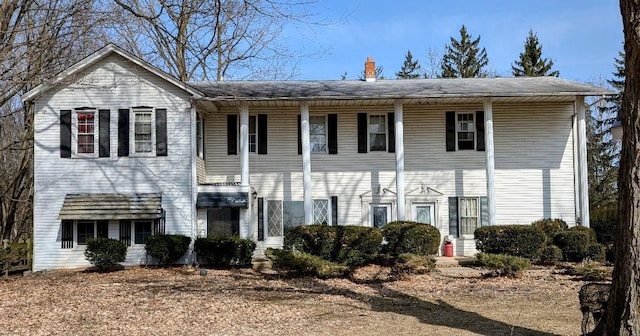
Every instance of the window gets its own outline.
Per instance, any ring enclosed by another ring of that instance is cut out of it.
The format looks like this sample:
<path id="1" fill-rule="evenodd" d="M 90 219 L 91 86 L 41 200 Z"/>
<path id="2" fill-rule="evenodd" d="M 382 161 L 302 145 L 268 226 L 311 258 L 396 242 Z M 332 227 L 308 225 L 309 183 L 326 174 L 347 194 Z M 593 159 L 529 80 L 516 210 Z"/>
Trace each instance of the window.
<path id="1" fill-rule="evenodd" d="M 96 144 L 95 146 L 96 138 L 95 131 L 96 115 L 95 110 L 79 110 L 76 112 L 77 124 L 77 154 L 93 154 L 95 151 Z"/>
<path id="2" fill-rule="evenodd" d="M 312 153 L 326 153 L 327 149 L 327 129 L 325 120 L 325 116 L 312 116 L 309 118 L 310 132 L 310 147 Z"/>
<path id="3" fill-rule="evenodd" d="M 304 209 L 304 201 L 291 201 L 269 200 L 267 203 L 267 233 L 269 237 L 282 236 L 290 229 L 297 226 L 304 225 L 305 216 Z M 330 215 L 329 210 L 329 200 L 313 200 L 313 206 L 314 224 L 329 224 Z"/>
<path id="4" fill-rule="evenodd" d="M 254 153 L 257 151 L 257 116 L 250 116 L 249 119 L 249 152 Z"/>
<path id="5" fill-rule="evenodd" d="M 197 151 L 198 157 L 203 158 L 204 156 L 204 119 L 200 116 L 198 114 L 196 121 L 196 137 Z"/>
<path id="6" fill-rule="evenodd" d="M 417 222 L 426 224 L 435 225 L 434 209 L 435 207 L 434 203 L 412 203 L 412 214 L 413 220 Z"/>
<path id="7" fill-rule="evenodd" d="M 370 222 L 373 227 L 378 228 L 383 228 L 387 223 L 391 221 L 391 204 L 371 204 L 370 211 L 371 213 L 370 218 Z"/>
<path id="8" fill-rule="evenodd" d="M 387 147 L 387 138 L 386 134 L 387 128 L 386 124 L 385 115 L 369 115 L 369 151 L 386 151 Z"/>
<path id="9" fill-rule="evenodd" d="M 95 223 L 92 221 L 78 221 L 77 224 L 77 241 L 78 245 L 86 245 L 88 241 L 89 240 L 94 238 L 94 227 Z"/>
<path id="10" fill-rule="evenodd" d="M 134 153 L 147 153 L 152 154 L 154 147 L 153 141 L 154 137 L 154 130 L 153 113 L 152 109 L 134 109 L 134 130 L 133 134 L 134 140 Z"/>
<path id="11" fill-rule="evenodd" d="M 460 198 L 459 203 L 460 229 L 460 235 L 473 235 L 475 230 L 478 226 L 479 218 L 479 213 L 478 198 Z"/>
<path id="12" fill-rule="evenodd" d="M 220 207 L 218 208 L 209 208 L 207 211 L 207 234 L 235 235 L 239 235 L 239 224 L 240 212 L 239 208 Z"/>
<path id="13" fill-rule="evenodd" d="M 134 243 L 137 244 L 144 244 L 146 240 L 147 237 L 151 235 L 152 226 L 152 222 L 150 221 L 136 221 L 134 224 Z"/>
<path id="14" fill-rule="evenodd" d="M 474 113 L 457 113 L 457 125 L 456 129 L 457 137 L 457 146 L 458 150 L 475 150 L 475 141 L 474 143 L 475 136 Z"/>

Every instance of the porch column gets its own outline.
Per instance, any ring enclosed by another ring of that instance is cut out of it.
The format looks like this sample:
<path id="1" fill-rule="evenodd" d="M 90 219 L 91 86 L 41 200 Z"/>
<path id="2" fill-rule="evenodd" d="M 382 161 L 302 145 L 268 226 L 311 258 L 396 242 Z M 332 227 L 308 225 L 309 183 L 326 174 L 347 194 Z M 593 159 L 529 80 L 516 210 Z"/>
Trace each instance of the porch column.
<path id="1" fill-rule="evenodd" d="M 494 145 L 493 130 L 492 101 L 492 97 L 484 97 L 485 135 L 485 143 L 486 165 L 487 200 L 488 206 L 488 225 L 496 225 L 496 202 L 495 179 Z"/>
<path id="2" fill-rule="evenodd" d="M 240 107 L 240 150 L 241 154 L 240 158 L 241 172 L 241 185 L 249 189 L 250 182 L 249 175 L 249 108 L 247 102 L 241 102 Z M 249 195 L 249 200 L 248 209 L 240 209 L 239 236 L 242 238 L 249 238 L 250 233 L 251 213 L 251 198 Z"/>
<path id="3" fill-rule="evenodd" d="M 310 143 L 309 107 L 308 102 L 301 102 L 300 106 L 301 118 L 301 139 L 302 149 L 303 171 L 303 189 L 304 211 L 305 216 L 304 219 L 304 224 L 307 225 L 313 224 L 313 204 L 311 186 L 311 163 L 310 154 L 311 154 Z"/>
<path id="4" fill-rule="evenodd" d="M 403 106 L 402 101 L 396 100 L 395 103 L 395 146 L 396 168 L 396 176 L 397 220 L 402 221 L 406 220 L 406 216 L 405 212 L 406 208 L 405 199 L 405 182 L 404 153 L 403 130 Z"/>
<path id="5" fill-rule="evenodd" d="M 578 162 L 580 195 L 580 212 L 581 226 L 590 227 L 589 208 L 588 183 L 587 170 L 586 128 L 585 109 L 585 100 L 583 96 L 577 96 L 575 104 L 577 113 L 578 133 L 578 146 L 579 158 Z"/>

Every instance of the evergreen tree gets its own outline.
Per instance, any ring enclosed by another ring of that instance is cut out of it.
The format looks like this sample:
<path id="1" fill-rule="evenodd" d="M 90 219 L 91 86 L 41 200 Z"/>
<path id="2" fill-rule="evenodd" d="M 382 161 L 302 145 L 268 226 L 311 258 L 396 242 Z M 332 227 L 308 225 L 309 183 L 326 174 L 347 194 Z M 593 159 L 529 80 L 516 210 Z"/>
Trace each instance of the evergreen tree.
<path id="1" fill-rule="evenodd" d="M 417 59 L 414 62 L 412 54 L 409 49 L 405 57 L 405 60 L 402 67 L 396 74 L 398 79 L 415 79 L 420 77 L 420 74 L 418 72 L 421 68 Z"/>
<path id="2" fill-rule="evenodd" d="M 524 52 L 520 53 L 519 57 L 519 61 L 515 61 L 512 67 L 512 72 L 514 76 L 526 76 L 530 77 L 547 76 L 553 76 L 557 77 L 559 75 L 559 71 L 551 71 L 554 62 L 550 59 L 542 57 L 542 46 L 539 42 L 536 34 L 531 29 L 524 43 Z"/>
<path id="3" fill-rule="evenodd" d="M 460 30 L 460 41 L 451 37 L 451 44 L 445 47 L 445 53 L 442 60 L 441 71 L 441 77 L 460 77 L 464 78 L 477 77 L 485 77 L 486 73 L 482 70 L 488 65 L 488 58 L 485 48 L 479 49 L 480 36 L 474 40 L 468 33 L 466 27 L 463 25 Z"/>

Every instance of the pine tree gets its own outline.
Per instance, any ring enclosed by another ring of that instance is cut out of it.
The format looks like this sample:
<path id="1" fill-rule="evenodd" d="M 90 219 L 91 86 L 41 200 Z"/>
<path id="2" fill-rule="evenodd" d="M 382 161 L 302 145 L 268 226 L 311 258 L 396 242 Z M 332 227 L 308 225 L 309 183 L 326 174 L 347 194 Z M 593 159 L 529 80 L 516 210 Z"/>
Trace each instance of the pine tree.
<path id="1" fill-rule="evenodd" d="M 519 57 L 519 61 L 515 61 L 512 67 L 512 72 L 514 76 L 526 76 L 530 77 L 547 76 L 553 76 L 557 77 L 559 75 L 559 71 L 551 71 L 554 62 L 550 59 L 542 57 L 542 46 L 539 42 L 536 34 L 531 29 L 524 43 L 524 52 L 520 53 Z"/>
<path id="2" fill-rule="evenodd" d="M 485 48 L 479 49 L 480 36 L 474 40 L 468 33 L 466 27 L 463 25 L 460 30 L 460 41 L 451 37 L 451 44 L 446 46 L 445 54 L 444 54 L 441 67 L 441 77 L 460 77 L 464 78 L 477 77 L 485 77 L 486 73 L 482 70 L 488 65 L 488 58 Z"/>
<path id="3" fill-rule="evenodd" d="M 405 57 L 405 60 L 402 67 L 396 74 L 398 79 L 415 79 L 420 77 L 420 74 L 418 72 L 421 68 L 417 59 L 414 62 L 412 54 L 409 49 Z"/>

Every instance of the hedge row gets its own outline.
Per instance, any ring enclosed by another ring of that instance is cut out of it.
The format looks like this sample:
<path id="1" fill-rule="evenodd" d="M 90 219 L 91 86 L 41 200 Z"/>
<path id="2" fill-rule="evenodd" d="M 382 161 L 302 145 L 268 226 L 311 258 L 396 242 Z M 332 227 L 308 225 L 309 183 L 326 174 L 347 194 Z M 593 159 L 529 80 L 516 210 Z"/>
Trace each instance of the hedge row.
<path id="1" fill-rule="evenodd" d="M 145 248 L 147 255 L 160 265 L 167 266 L 171 265 L 186 253 L 191 242 L 191 238 L 185 235 L 173 234 L 165 234 L 163 235 L 152 235 L 147 238 Z"/>
<path id="2" fill-rule="evenodd" d="M 251 264 L 253 253 L 256 247 L 256 243 L 249 239 L 242 239 L 237 236 L 211 235 L 205 238 L 197 238 L 194 245 L 199 264 L 217 267 L 240 266 L 246 266 Z"/>

